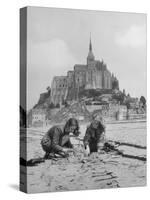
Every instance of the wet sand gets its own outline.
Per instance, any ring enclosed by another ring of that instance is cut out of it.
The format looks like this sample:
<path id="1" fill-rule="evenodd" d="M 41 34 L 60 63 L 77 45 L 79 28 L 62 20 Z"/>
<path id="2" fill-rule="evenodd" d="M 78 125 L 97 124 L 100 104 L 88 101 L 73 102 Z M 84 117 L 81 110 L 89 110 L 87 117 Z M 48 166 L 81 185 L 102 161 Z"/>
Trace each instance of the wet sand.
<path id="1" fill-rule="evenodd" d="M 76 155 L 70 154 L 69 158 L 61 159 L 63 158 L 58 158 L 57 161 L 51 160 L 47 160 L 43 163 L 38 164 L 37 166 L 27 167 L 27 178 L 28 182 L 27 189 L 28 193 L 47 192 L 65 191 L 80 190 L 92 189 L 113 188 L 123 187 L 142 186 L 146 186 L 146 161 L 142 161 L 137 159 L 132 159 L 123 157 L 112 151 L 107 153 L 103 151 L 100 153 L 93 153 L 88 157 L 84 157 L 83 153 L 82 142 L 73 138 L 72 141 L 76 147 Z M 146 146 L 146 123 L 143 122 L 139 123 L 111 124 L 107 124 L 106 135 L 107 139 L 122 142 L 144 146 Z M 35 158 L 42 157 L 44 153 L 40 145 L 40 141 L 43 135 L 47 128 L 41 128 L 34 130 L 32 128 L 28 130 L 27 145 L 27 150 L 28 160 Z M 117 148 L 127 154 L 139 156 L 146 156 L 146 149 L 141 149 L 124 145 L 122 145 Z M 87 124 L 81 124 L 81 131 L 82 133 L 80 137 L 83 138 Z"/>

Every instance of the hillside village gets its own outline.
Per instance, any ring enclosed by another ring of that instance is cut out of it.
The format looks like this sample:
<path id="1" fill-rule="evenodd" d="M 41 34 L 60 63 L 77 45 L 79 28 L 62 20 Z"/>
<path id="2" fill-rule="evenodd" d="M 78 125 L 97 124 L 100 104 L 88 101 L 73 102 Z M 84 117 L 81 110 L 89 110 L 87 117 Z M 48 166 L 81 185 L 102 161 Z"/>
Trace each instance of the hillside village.
<path id="1" fill-rule="evenodd" d="M 93 97 L 89 96 L 93 91 L 84 91 L 88 93 L 88 96 L 82 94 L 77 101 L 73 101 L 68 103 L 67 101 L 62 103 L 61 105 L 57 104 L 56 106 L 52 103 L 50 103 L 50 91 L 45 93 L 41 94 L 38 102 L 28 113 L 28 125 L 39 126 L 46 125 L 51 122 L 58 123 L 62 122 L 70 117 L 75 117 L 82 121 L 89 120 L 91 119 L 93 115 L 98 114 L 104 117 L 106 121 L 126 120 L 135 119 L 142 119 L 146 118 L 146 102 L 144 97 L 139 98 L 132 98 L 129 94 L 127 95 L 120 91 L 112 91 L 111 93 L 107 93 L 103 91 L 103 93 Z"/>

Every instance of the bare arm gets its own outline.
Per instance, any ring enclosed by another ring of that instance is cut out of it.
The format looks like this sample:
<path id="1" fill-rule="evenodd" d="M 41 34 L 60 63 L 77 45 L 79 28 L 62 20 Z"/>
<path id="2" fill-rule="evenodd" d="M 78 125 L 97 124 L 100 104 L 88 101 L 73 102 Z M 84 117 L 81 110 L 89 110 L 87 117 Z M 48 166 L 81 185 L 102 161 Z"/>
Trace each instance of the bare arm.
<path id="1" fill-rule="evenodd" d="M 91 137 L 90 134 L 90 130 L 91 129 L 87 128 L 83 141 L 83 142 L 86 147 L 89 143 L 90 137 Z"/>

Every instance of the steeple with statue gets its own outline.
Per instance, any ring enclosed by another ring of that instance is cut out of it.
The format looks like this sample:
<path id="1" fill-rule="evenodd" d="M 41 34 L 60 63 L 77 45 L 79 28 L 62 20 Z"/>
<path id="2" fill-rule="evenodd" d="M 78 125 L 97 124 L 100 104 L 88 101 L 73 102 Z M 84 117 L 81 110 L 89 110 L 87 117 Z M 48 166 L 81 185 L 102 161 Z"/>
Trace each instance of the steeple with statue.
<path id="1" fill-rule="evenodd" d="M 92 48 L 91 35 L 90 36 L 90 41 L 89 46 L 89 50 L 87 58 L 87 64 L 91 63 L 90 62 L 95 60 L 94 53 L 93 55 Z"/>

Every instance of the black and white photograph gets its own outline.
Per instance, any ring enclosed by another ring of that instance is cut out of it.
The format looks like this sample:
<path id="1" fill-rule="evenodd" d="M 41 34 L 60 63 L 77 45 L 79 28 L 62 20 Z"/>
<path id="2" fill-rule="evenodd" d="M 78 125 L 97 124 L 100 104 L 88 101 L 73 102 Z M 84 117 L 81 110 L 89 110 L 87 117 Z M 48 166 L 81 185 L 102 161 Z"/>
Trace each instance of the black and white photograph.
<path id="1" fill-rule="evenodd" d="M 29 193 L 36 193 L 103 189 L 146 186 L 147 182 L 147 85 L 146 81 L 147 77 L 147 15 L 143 13 L 138 13 L 105 11 L 39 7 L 30 7 L 20 8 L 20 190 Z"/>

